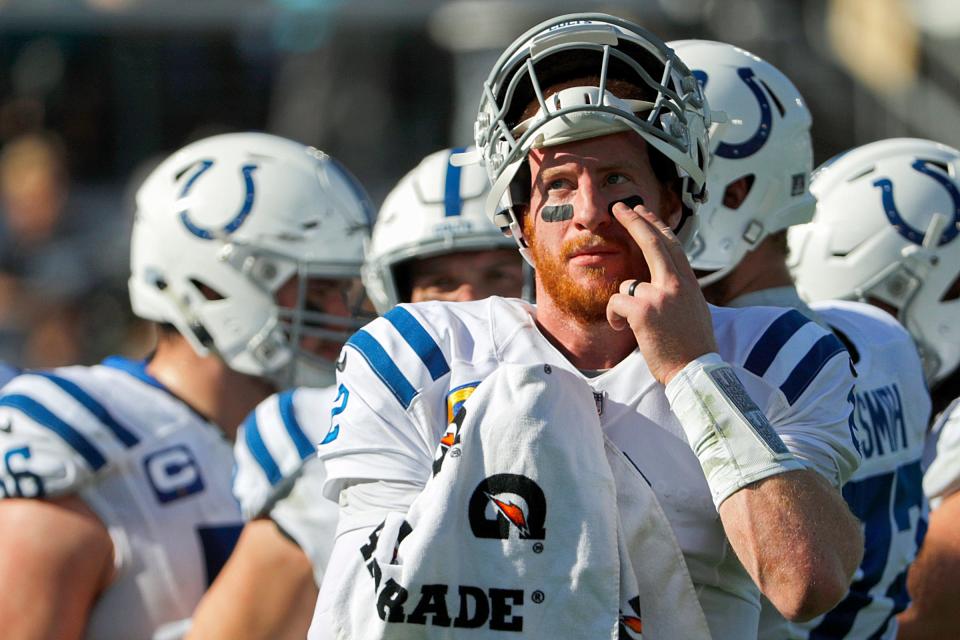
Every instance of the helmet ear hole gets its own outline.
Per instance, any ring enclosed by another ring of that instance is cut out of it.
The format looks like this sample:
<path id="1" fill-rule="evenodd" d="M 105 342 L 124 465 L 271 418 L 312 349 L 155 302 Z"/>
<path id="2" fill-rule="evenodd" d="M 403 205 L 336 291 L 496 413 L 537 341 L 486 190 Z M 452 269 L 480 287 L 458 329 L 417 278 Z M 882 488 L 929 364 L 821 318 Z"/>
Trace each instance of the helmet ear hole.
<path id="1" fill-rule="evenodd" d="M 737 210 L 745 202 L 749 195 L 754 184 L 755 178 L 755 174 L 748 174 L 738 178 L 727 185 L 723 195 L 723 206 L 732 210 Z"/>
<path id="2" fill-rule="evenodd" d="M 203 296 L 207 301 L 216 301 L 225 299 L 225 296 L 223 295 L 211 286 L 195 278 L 191 278 L 189 281 Z"/>
<path id="3" fill-rule="evenodd" d="M 397 294 L 398 298 L 398 302 L 410 302 L 412 295 L 412 279 L 411 268 L 413 259 L 408 259 L 400 262 L 393 265 L 392 271 Z"/>
<path id="4" fill-rule="evenodd" d="M 939 302 L 946 302 L 955 300 L 960 298 L 960 275 L 958 275 L 948 288 Z"/>

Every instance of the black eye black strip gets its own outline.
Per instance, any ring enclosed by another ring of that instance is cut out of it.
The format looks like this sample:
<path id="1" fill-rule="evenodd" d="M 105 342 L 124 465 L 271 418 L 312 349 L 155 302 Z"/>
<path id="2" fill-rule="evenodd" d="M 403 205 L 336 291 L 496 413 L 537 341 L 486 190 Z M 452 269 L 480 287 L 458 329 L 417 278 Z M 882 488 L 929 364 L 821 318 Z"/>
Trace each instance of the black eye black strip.
<path id="1" fill-rule="evenodd" d="M 611 202 L 608 207 L 608 213 L 613 216 L 613 207 L 617 202 L 621 202 L 632 209 L 633 208 L 639 205 L 643 205 L 644 201 L 642 197 L 638 195 L 634 195 L 618 200 Z"/>
<path id="2" fill-rule="evenodd" d="M 573 206 L 570 204 L 563 204 L 561 205 L 551 205 L 542 207 L 541 212 L 541 217 L 544 222 L 558 222 L 572 219 L 574 212 Z"/>

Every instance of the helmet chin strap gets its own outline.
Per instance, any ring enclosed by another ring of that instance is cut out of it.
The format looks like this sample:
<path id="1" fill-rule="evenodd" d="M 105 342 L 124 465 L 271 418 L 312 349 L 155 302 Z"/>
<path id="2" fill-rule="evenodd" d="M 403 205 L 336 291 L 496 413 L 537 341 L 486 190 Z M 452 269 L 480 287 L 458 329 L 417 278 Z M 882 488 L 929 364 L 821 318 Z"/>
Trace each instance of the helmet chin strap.
<path id="1" fill-rule="evenodd" d="M 727 276 L 738 265 L 734 264 L 735 265 L 729 265 L 720 269 L 710 272 L 698 277 L 697 280 L 701 288 L 714 284 Z"/>

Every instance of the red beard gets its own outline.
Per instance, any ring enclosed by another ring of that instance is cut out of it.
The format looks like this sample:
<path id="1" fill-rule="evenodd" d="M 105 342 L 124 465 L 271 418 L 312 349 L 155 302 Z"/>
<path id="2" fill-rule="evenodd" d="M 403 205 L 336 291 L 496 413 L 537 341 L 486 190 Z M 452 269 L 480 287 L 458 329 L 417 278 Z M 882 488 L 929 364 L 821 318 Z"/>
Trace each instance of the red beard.
<path id="1" fill-rule="evenodd" d="M 534 238 L 534 225 L 524 220 L 524 231 L 542 287 L 561 311 L 584 323 L 606 322 L 606 308 L 610 297 L 618 291 L 620 282 L 624 279 L 608 273 L 606 266 L 583 266 L 578 268 L 584 276 L 573 281 L 568 274 L 568 259 L 585 248 L 600 245 L 606 246 L 617 245 L 627 252 L 621 240 L 604 238 L 596 235 L 582 236 L 564 242 L 558 254 L 553 254 L 538 246 Z"/>

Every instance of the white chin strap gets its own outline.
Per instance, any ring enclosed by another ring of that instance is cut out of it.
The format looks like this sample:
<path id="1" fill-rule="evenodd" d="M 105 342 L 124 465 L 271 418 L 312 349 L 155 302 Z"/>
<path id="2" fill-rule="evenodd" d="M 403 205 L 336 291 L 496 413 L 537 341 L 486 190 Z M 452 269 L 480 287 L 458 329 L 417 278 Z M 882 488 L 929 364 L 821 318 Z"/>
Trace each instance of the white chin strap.
<path id="1" fill-rule="evenodd" d="M 716 270 L 707 272 L 706 274 L 697 278 L 698 283 L 701 288 L 711 285 L 725 278 L 737 265 L 731 265 Z M 694 266 L 694 270 L 703 272 L 705 270 L 698 269 Z"/>

